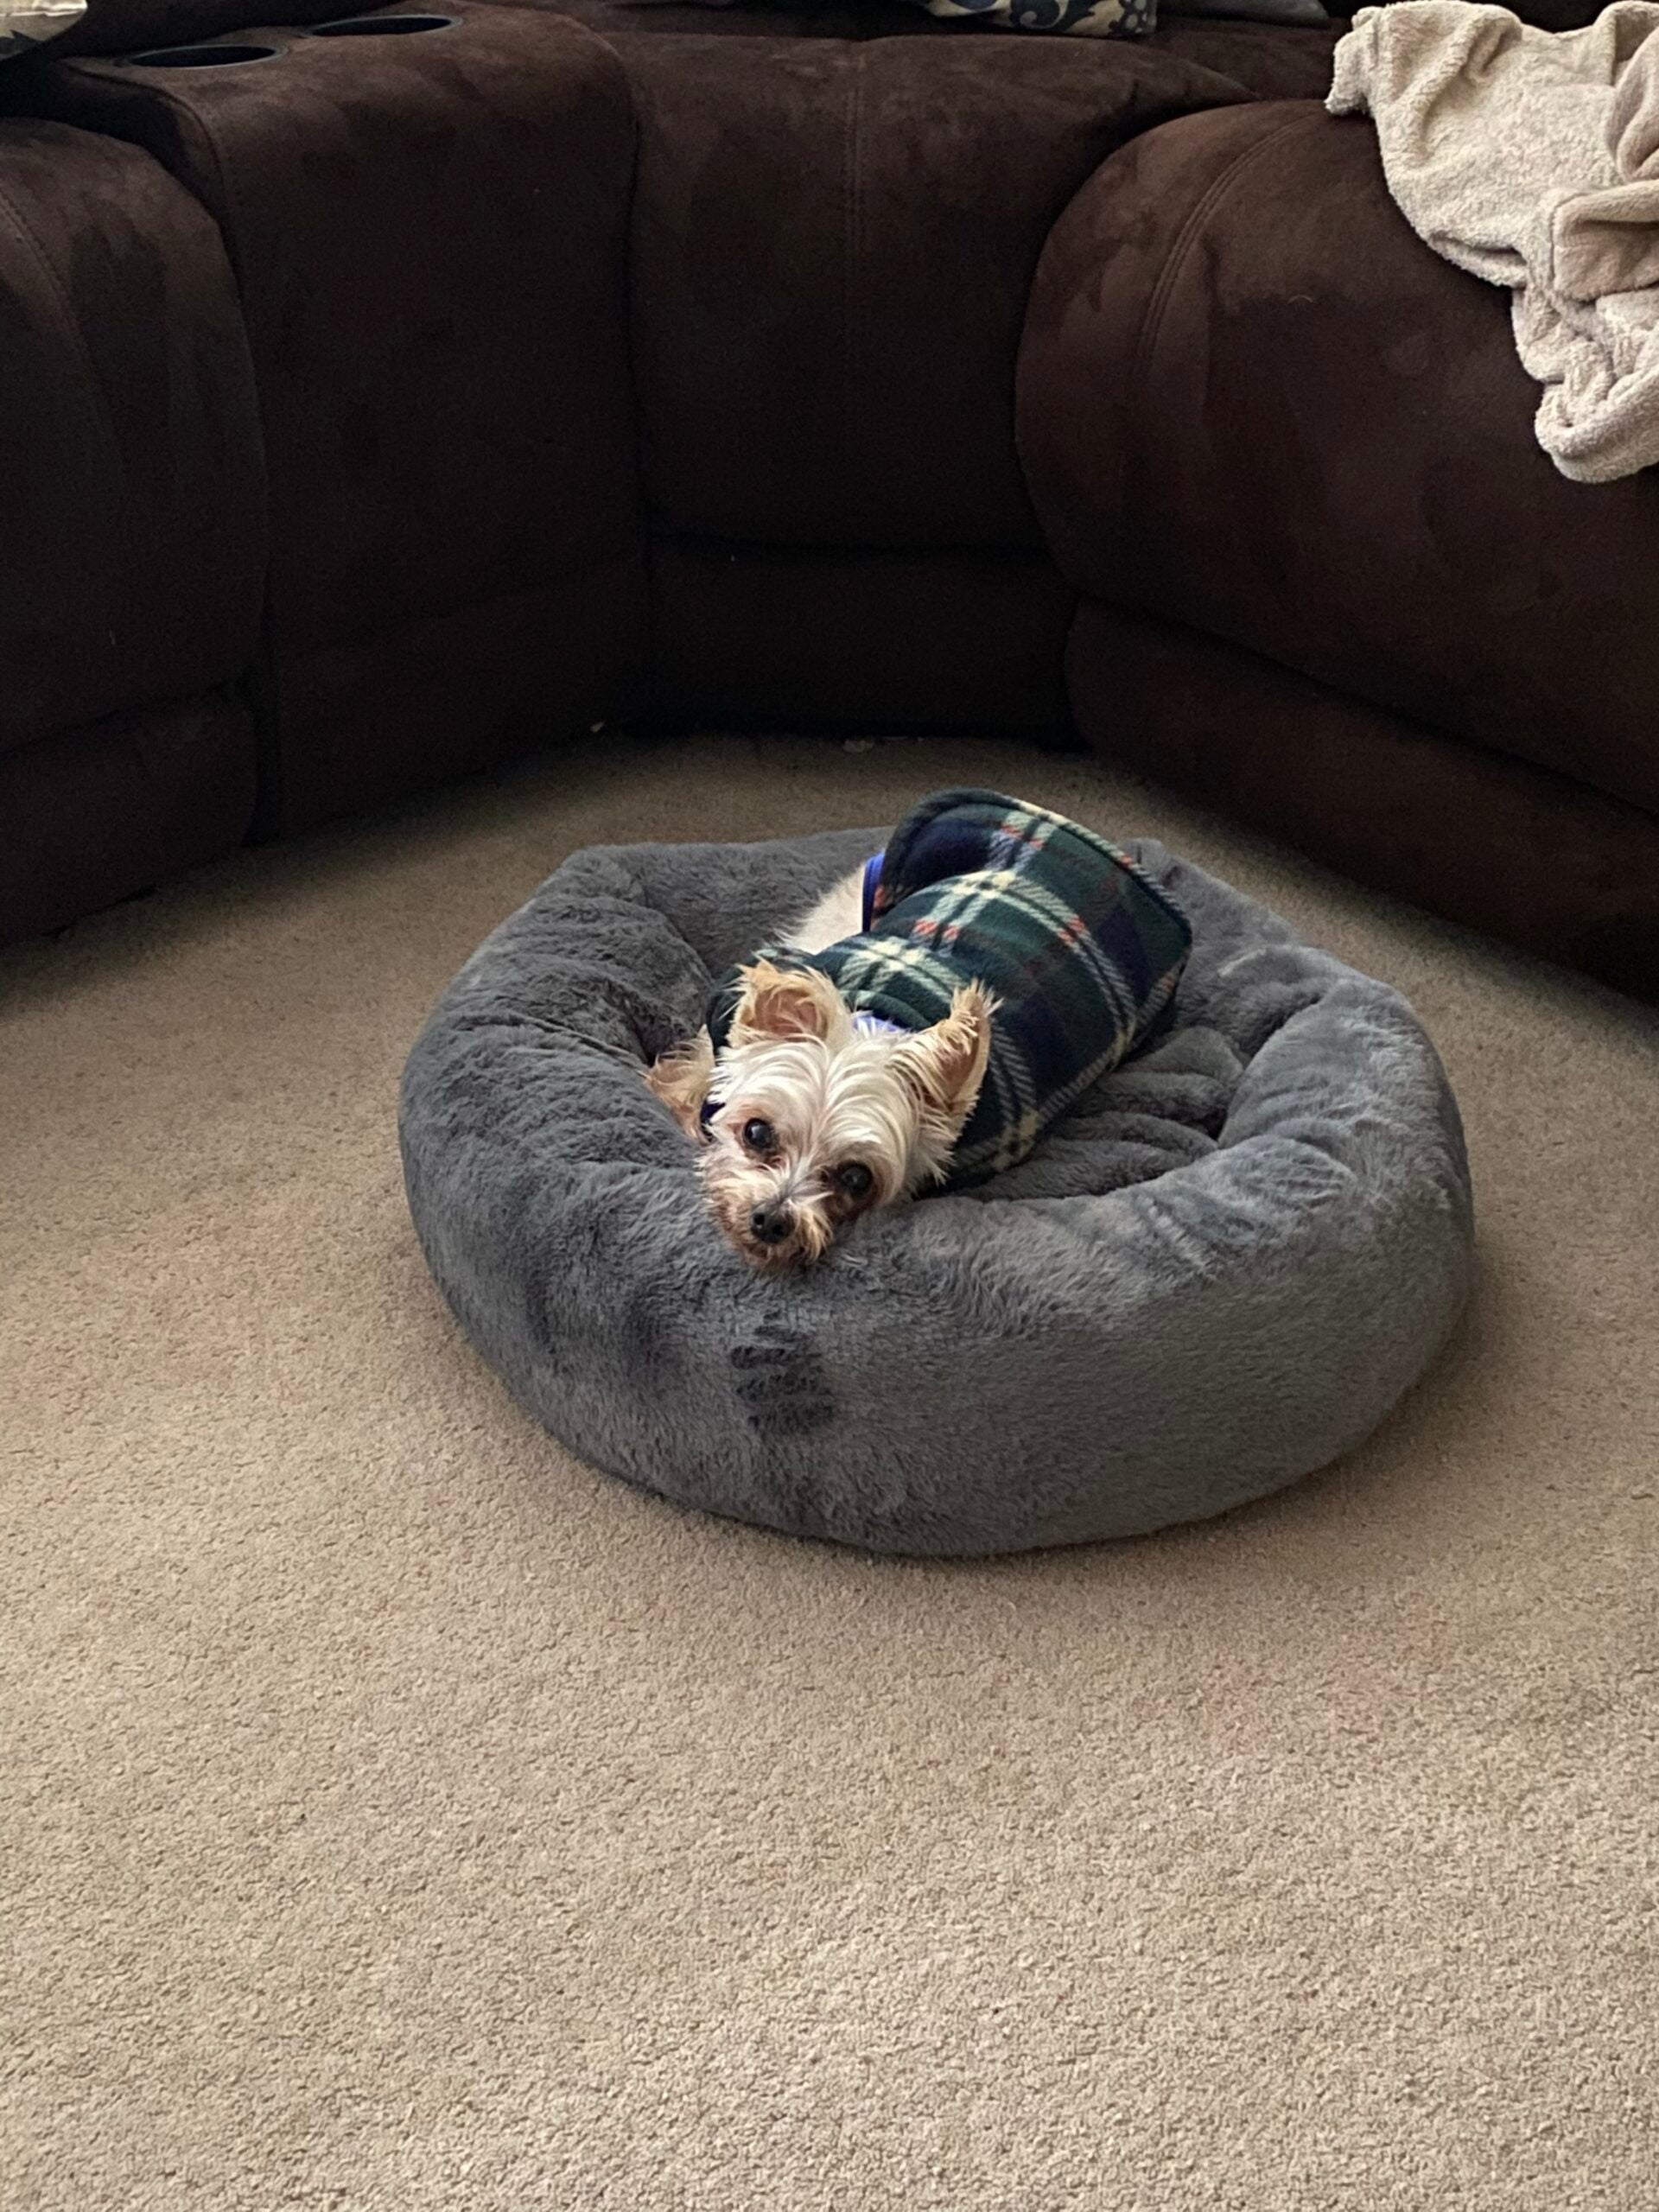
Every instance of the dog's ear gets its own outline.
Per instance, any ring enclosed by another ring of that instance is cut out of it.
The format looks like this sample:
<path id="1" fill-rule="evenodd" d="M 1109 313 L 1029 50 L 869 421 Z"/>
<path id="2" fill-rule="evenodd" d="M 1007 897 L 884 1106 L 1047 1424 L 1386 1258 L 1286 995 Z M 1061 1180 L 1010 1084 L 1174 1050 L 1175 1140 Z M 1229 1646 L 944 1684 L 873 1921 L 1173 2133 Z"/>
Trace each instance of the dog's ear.
<path id="1" fill-rule="evenodd" d="M 645 1081 L 655 1096 L 670 1109 L 686 1132 L 699 1142 L 707 1141 L 702 1112 L 709 1095 L 714 1074 L 715 1058 L 709 1033 L 706 1030 L 656 1061 L 644 1071 Z"/>
<path id="2" fill-rule="evenodd" d="M 918 1091 L 925 1113 L 944 1125 L 951 1141 L 959 1135 L 978 1097 L 988 1063 L 995 1000 L 981 984 L 973 983 L 956 992 L 949 1016 L 915 1036 L 902 1048 L 906 1071 Z"/>
<path id="3" fill-rule="evenodd" d="M 827 1041 L 849 1021 L 845 1006 L 830 977 L 818 969 L 782 969 L 763 959 L 741 970 L 741 991 L 733 1012 L 731 1031 L 734 1040 L 781 1040 L 814 1038 Z"/>

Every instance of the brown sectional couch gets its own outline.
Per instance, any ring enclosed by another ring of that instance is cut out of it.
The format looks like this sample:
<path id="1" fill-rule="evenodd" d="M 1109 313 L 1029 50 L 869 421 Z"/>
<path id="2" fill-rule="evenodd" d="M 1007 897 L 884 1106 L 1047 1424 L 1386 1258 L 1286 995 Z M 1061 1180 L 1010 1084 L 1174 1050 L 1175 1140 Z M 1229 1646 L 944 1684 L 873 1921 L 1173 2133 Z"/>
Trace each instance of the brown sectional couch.
<path id="1" fill-rule="evenodd" d="M 1143 43 L 1000 37 L 895 7 L 632 8 L 615 0 L 444 5 L 442 31 L 307 35 L 331 10 L 302 0 L 283 29 L 244 29 L 258 0 L 95 0 L 82 48 L 232 33 L 271 58 L 176 69 L 89 54 L 12 66 L 1 78 L 0 190 L 21 244 L 0 245 L 0 315 L 29 301 L 0 454 L 33 488 L 0 512 L 0 561 L 39 589 L 0 610 L 5 667 L 35 671 L 0 707 L 0 934 L 49 925 L 225 848 L 249 831 L 293 828 L 609 715 L 1069 730 L 1378 881 L 1637 989 L 1659 991 L 1659 746 L 1649 719 L 1659 486 L 1566 485 L 1536 452 L 1502 298 L 1435 260 L 1387 202 L 1370 132 L 1319 108 L 1336 33 L 1180 18 Z M 78 273 L 40 308 L 41 257 Z"/>
<path id="2" fill-rule="evenodd" d="M 1073 601 L 1045 550 L 1012 440 L 1014 370 L 1026 300 L 1045 238 L 1071 194 L 1136 130 L 1239 92 L 1195 64 L 1123 48 L 1105 70 L 1061 41 L 800 35 L 813 17 L 789 38 L 635 33 L 626 46 L 640 137 L 630 252 L 634 364 L 657 591 L 657 702 L 667 711 L 790 720 L 1063 726 L 1062 645 Z M 612 10 L 611 21 L 663 23 L 665 11 Z"/>
<path id="3" fill-rule="evenodd" d="M 238 689 L 258 641 L 265 533 L 259 425 L 245 330 L 220 237 L 201 207 L 143 156 L 115 142 L 55 124 L 15 119 L 0 125 L 0 356 L 6 394 L 0 413 L 0 940 L 57 923 L 221 851 L 247 833 L 255 797 L 254 721 Z"/>
<path id="4" fill-rule="evenodd" d="M 1084 602 L 1070 642 L 1070 694 L 1084 733 L 1109 749 L 1440 911 L 1534 943 L 1638 988 L 1659 980 L 1659 484 L 1645 477 L 1593 488 L 1561 479 L 1531 437 L 1534 390 L 1517 366 L 1502 298 L 1425 251 L 1389 202 L 1370 136 L 1299 101 L 1195 116 L 1141 138 L 1093 177 L 1054 229 L 1032 298 L 1021 365 L 1020 443 L 1051 547 Z"/>
<path id="5" fill-rule="evenodd" d="M 236 273 L 258 397 L 268 486 L 266 624 L 257 677 L 269 743 L 262 825 L 294 828 L 475 763 L 481 750 L 557 701 L 574 719 L 627 706 L 644 611 L 636 441 L 629 387 L 625 246 L 634 144 L 626 79 L 607 45 L 559 17 L 480 7 L 443 36 L 245 36 L 276 49 L 269 61 L 174 70 L 87 59 L 53 71 L 40 97 L 80 125 L 141 146 L 214 219 Z"/>

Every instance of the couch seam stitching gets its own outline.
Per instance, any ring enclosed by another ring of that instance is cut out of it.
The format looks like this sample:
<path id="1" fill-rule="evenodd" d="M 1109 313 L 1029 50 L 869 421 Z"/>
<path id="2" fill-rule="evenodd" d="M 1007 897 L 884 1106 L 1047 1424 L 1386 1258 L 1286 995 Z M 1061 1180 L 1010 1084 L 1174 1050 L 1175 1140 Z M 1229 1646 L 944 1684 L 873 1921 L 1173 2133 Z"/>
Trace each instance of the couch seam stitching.
<path id="1" fill-rule="evenodd" d="M 1137 389 L 1148 376 L 1171 297 L 1195 245 L 1201 229 L 1222 196 L 1252 163 L 1263 156 L 1287 134 L 1304 126 L 1307 117 L 1298 113 L 1287 118 L 1267 136 L 1236 155 L 1203 194 L 1185 221 L 1144 312 L 1130 372 L 1130 389 Z M 1129 457 L 1128 441 L 1122 442 L 1118 458 L 1119 492 L 1115 508 L 1121 518 L 1127 502 L 1127 479 Z"/>
<path id="2" fill-rule="evenodd" d="M 856 49 L 849 61 L 848 103 L 843 133 L 843 235 L 842 302 L 842 365 L 838 472 L 844 480 L 851 474 L 856 340 L 854 310 L 859 246 L 860 211 L 859 166 L 861 142 L 862 53 Z"/>

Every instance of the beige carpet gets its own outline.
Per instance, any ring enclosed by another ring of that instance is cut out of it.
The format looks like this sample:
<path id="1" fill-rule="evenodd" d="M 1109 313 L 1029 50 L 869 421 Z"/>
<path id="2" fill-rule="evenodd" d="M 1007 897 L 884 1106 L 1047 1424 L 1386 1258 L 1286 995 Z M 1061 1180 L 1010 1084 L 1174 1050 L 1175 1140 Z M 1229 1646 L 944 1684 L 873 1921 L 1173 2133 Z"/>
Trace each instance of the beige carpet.
<path id="1" fill-rule="evenodd" d="M 6 2206 L 615 2212 L 1649 2212 L 1659 2200 L 1653 1918 L 1659 1413 L 1659 1024 L 1651 1014 L 1340 884 L 1089 766 L 1001 747 L 713 741 L 660 749 L 613 741 L 207 874 L 0 961 L 0 1448 L 6 1480 L 0 1874 L 6 2083 L 0 2192 Z M 473 944 L 571 847 L 594 840 L 761 834 L 889 817 L 921 789 L 965 777 L 1007 784 L 1120 830 L 1158 832 L 1410 993 L 1445 1052 L 1468 1118 L 1485 1254 L 1478 1305 L 1451 1357 L 1373 1445 L 1338 1470 L 1219 1524 L 1118 1548 L 969 1567 L 882 1563 L 690 1517 L 574 1465 L 522 1417 L 457 1338 L 424 1275 L 403 1212 L 392 1121 L 398 1065 L 427 1005 Z"/>

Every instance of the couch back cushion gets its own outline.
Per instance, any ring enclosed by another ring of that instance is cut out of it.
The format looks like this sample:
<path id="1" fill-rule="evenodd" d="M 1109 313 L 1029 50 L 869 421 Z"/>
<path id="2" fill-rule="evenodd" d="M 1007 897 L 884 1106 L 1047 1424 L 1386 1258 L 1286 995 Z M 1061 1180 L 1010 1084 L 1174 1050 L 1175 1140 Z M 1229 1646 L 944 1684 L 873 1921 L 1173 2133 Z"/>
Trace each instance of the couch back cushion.
<path id="1" fill-rule="evenodd" d="M 877 34 L 906 18 L 918 29 L 972 29 L 976 21 L 995 27 L 1122 38 L 1143 35 L 1155 28 L 1160 0 L 917 0 L 901 9 L 885 0 L 854 0 L 836 7 L 823 0 L 666 0 L 677 21 L 695 22 L 691 9 L 728 10 L 728 21 L 759 34 L 808 27 L 847 34 L 868 17 Z M 361 11 L 349 0 L 0 0 L 0 53 L 3 53 L 9 16 L 41 20 L 56 14 L 58 52 L 111 55 L 212 37 L 258 24 L 304 25 Z M 1231 16 L 1278 22 L 1314 22 L 1322 12 L 1318 0 L 1161 0 L 1165 13 Z M 1569 29 L 1593 20 L 1605 0 L 1516 0 L 1515 10 L 1523 20 L 1549 29 Z M 617 30 L 630 18 L 643 26 L 664 0 L 632 0 L 612 16 Z M 587 20 L 593 12 L 580 2 L 566 10 L 558 0 L 518 0 Z M 1348 11 L 1335 7 L 1328 13 L 1339 22 Z"/>
<path id="2" fill-rule="evenodd" d="M 1145 35 L 1155 29 L 1160 16 L 1209 17 L 1306 27 L 1332 21 L 1344 25 L 1353 10 L 1319 0 L 909 0 L 909 4 L 942 22 L 1014 30 L 1120 37 Z M 889 19 L 896 11 L 889 0 L 621 0 L 629 13 L 640 16 L 665 7 L 677 21 L 692 7 L 728 11 L 753 30 L 768 29 L 766 18 L 786 17 L 821 31 L 842 29 L 841 18 Z M 1522 20 L 1550 31 L 1576 28 L 1594 21 L 1607 0 L 1513 0 L 1513 10 Z"/>
<path id="3" fill-rule="evenodd" d="M 661 534 L 823 547 L 996 549 L 1040 543 L 1014 446 L 1014 366 L 1029 286 L 1048 231 L 1073 194 L 1123 140 L 1174 116 L 1242 99 L 1228 79 L 1133 42 L 964 37 L 858 41 L 638 37 L 624 48 L 640 130 L 630 257 L 635 380 L 642 411 L 647 499 Z"/>

